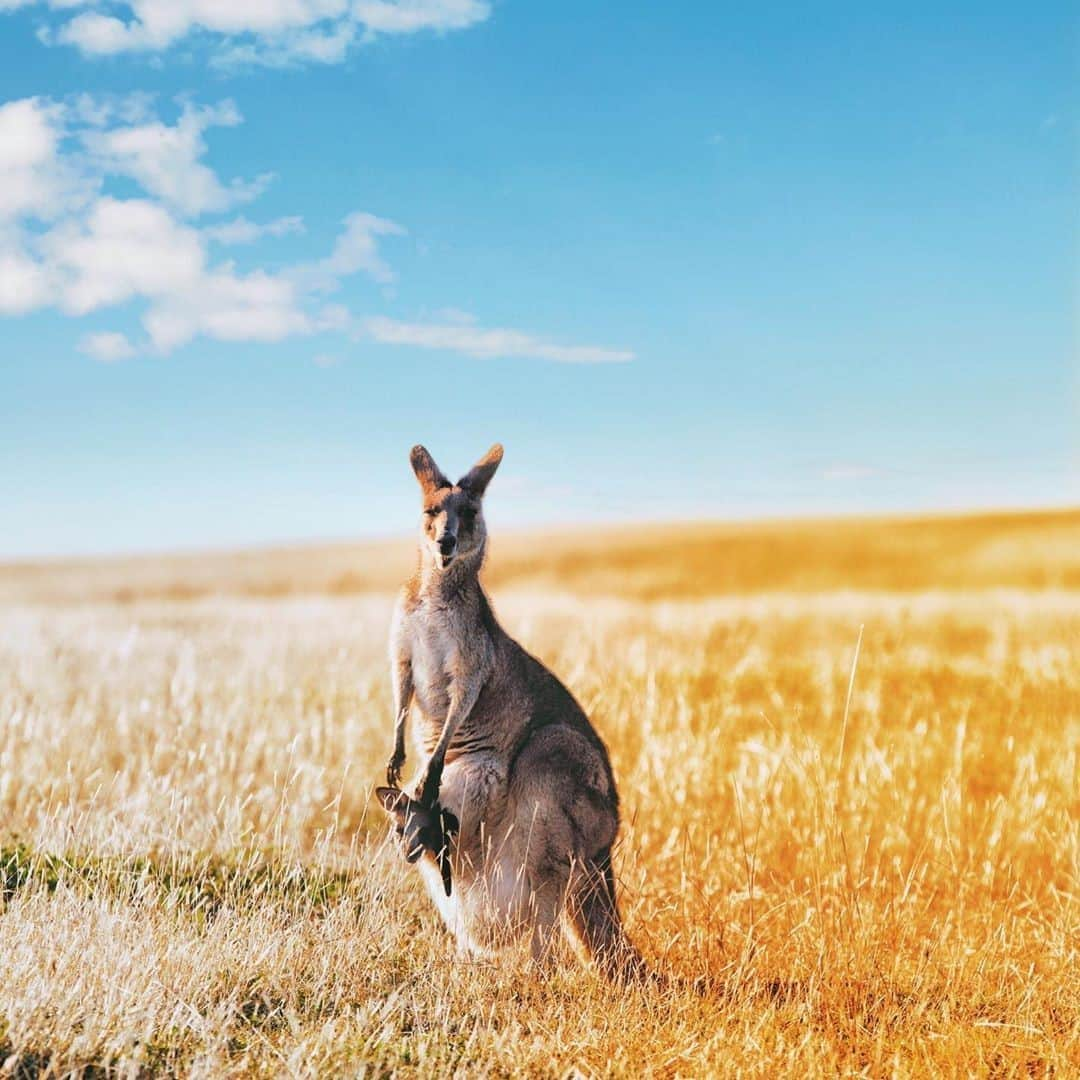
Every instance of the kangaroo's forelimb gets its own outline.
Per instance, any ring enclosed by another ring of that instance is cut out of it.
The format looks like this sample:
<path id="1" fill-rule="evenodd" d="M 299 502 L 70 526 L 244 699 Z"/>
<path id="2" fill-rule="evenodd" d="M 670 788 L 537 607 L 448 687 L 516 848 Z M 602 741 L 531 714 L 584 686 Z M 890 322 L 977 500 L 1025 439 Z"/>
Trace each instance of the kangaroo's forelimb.
<path id="1" fill-rule="evenodd" d="M 450 705 L 437 743 L 429 759 L 420 788 L 419 803 L 426 808 L 433 809 L 437 803 L 447 751 L 460 724 L 472 712 L 483 685 L 484 673 L 475 670 L 467 677 L 457 679 L 452 687 Z"/>
<path id="2" fill-rule="evenodd" d="M 406 759 L 406 723 L 414 692 L 414 686 L 411 661 L 404 655 L 397 655 L 392 666 L 392 677 L 395 715 L 394 746 L 386 771 L 387 784 L 392 788 L 398 788 L 402 768 Z"/>

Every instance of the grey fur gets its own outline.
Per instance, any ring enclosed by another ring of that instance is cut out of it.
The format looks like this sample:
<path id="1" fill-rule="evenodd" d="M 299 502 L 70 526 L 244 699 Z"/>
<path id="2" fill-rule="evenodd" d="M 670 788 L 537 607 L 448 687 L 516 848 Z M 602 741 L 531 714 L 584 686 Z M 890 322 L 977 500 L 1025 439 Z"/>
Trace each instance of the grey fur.
<path id="1" fill-rule="evenodd" d="M 528 933 L 534 959 L 546 962 L 559 925 L 614 979 L 647 974 L 641 957 L 624 934 L 617 909 L 610 853 L 619 827 L 618 797 L 606 747 L 577 702 L 561 681 L 500 628 L 478 577 L 487 544 L 481 501 L 503 455 L 497 444 L 456 484 L 451 484 L 422 446 L 409 455 L 424 497 L 418 570 L 402 589 L 395 611 L 390 640 L 395 716 L 394 748 L 380 800 L 412 854 L 423 851 L 418 863 L 433 899 L 462 950 L 483 955 Z M 405 755 L 406 725 L 411 718 L 413 748 L 427 761 L 410 798 L 395 794 Z M 448 846 L 453 885 L 440 866 L 436 844 Z M 449 812 L 458 830 L 441 832 L 437 826 L 439 812 Z"/>

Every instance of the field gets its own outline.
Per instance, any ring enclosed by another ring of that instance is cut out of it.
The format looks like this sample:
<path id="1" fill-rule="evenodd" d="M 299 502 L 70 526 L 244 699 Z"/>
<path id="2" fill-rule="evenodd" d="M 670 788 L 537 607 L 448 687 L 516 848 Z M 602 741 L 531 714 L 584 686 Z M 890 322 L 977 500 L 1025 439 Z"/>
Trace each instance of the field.
<path id="1" fill-rule="evenodd" d="M 502 622 L 567 681 L 609 743 L 626 813 L 617 864 L 627 929 L 656 968 L 679 977 L 670 989 L 613 989 L 574 963 L 539 983 L 519 954 L 491 963 L 461 963 L 371 803 L 390 746 L 391 708 L 384 649 L 393 586 L 410 565 L 408 543 L 0 567 L 0 1073 L 488 1075 L 901 1075 L 1067 1076 L 1080 1074 L 1080 512 L 954 518 L 659 527 L 494 538 L 488 581 Z"/>

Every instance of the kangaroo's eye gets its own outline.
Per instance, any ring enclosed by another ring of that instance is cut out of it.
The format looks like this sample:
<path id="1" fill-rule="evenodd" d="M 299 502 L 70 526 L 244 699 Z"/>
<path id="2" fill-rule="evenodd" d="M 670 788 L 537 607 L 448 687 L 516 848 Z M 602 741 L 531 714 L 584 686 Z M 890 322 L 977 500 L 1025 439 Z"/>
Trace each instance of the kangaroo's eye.
<path id="1" fill-rule="evenodd" d="M 469 508 L 465 508 L 459 513 L 464 524 L 471 526 L 474 522 L 476 518 L 476 510 Z"/>
<path id="2" fill-rule="evenodd" d="M 439 509 L 436 507 L 429 507 L 424 510 L 425 515 L 430 518 L 434 518 L 439 513 Z"/>

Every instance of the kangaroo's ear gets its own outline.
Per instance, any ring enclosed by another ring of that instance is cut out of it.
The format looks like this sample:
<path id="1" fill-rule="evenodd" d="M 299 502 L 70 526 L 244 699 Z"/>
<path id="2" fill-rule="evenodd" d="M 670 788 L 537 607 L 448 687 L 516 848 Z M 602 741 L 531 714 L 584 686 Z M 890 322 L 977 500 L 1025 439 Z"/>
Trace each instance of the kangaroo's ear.
<path id="1" fill-rule="evenodd" d="M 481 498 L 494 475 L 503 457 L 503 447 L 497 442 L 472 468 L 459 482 L 460 487 L 476 498 Z"/>
<path id="2" fill-rule="evenodd" d="M 442 488 L 448 488 L 453 486 L 439 468 L 430 454 L 423 445 L 417 445 L 412 448 L 410 455 L 410 463 L 425 495 L 431 494 Z"/>
<path id="3" fill-rule="evenodd" d="M 402 791 L 396 788 L 388 787 L 376 787 L 375 795 L 385 812 L 396 819 L 404 816 L 409 804 L 408 796 Z"/>

